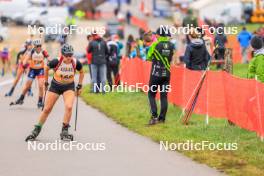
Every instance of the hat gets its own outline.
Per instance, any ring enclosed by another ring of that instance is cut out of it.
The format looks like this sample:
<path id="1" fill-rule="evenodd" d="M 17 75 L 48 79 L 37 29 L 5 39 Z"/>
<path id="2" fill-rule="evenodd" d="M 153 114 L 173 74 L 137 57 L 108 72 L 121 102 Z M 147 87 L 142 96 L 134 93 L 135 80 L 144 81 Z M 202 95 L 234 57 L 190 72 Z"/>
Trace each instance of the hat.
<path id="1" fill-rule="evenodd" d="M 254 36 L 251 40 L 251 45 L 253 49 L 257 50 L 262 48 L 263 46 L 263 41 L 261 37 L 259 36 Z"/>

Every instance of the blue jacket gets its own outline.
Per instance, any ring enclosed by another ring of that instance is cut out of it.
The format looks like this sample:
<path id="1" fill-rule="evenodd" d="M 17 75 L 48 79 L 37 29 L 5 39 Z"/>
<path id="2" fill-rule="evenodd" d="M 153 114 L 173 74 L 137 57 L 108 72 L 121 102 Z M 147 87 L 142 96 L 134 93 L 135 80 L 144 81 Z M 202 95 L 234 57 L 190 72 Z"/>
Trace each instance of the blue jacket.
<path id="1" fill-rule="evenodd" d="M 249 46 L 251 38 L 252 38 L 252 34 L 249 32 L 245 30 L 242 30 L 238 35 L 238 40 L 239 42 L 241 47 L 245 47 L 245 48 Z"/>

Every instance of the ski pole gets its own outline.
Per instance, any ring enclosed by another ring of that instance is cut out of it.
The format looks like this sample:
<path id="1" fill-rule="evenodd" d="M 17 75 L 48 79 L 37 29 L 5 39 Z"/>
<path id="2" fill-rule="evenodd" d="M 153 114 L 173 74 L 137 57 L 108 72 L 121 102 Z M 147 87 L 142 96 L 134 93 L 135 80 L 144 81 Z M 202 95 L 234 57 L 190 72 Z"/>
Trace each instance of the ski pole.
<path id="1" fill-rule="evenodd" d="M 46 89 L 44 93 L 44 97 L 43 102 L 42 111 L 43 111 L 45 104 L 46 99 L 47 89 Z"/>
<path id="2" fill-rule="evenodd" d="M 44 83 L 45 89 L 43 102 L 42 111 L 43 111 L 45 104 L 46 99 L 46 95 L 48 90 L 49 83 L 47 82 Z"/>
<path id="3" fill-rule="evenodd" d="M 77 98 L 76 103 L 76 108 L 75 121 L 75 132 L 77 128 L 77 124 L 78 112 L 78 103 L 79 91 L 82 87 L 81 83 L 80 85 L 79 83 L 76 88 L 76 92 L 77 90 L 76 94 Z"/>
<path id="4" fill-rule="evenodd" d="M 76 104 L 76 108 L 75 121 L 75 132 L 76 130 L 77 124 L 78 110 L 78 89 L 77 91 L 77 95 L 76 99 L 77 97 Z"/>

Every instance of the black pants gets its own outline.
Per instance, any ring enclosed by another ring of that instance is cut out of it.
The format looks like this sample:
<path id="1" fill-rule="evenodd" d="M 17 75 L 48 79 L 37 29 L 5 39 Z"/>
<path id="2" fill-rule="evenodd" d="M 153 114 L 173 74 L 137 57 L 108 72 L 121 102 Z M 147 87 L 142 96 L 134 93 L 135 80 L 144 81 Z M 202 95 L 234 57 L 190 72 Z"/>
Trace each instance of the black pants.
<path id="1" fill-rule="evenodd" d="M 224 60 L 225 58 L 225 48 L 218 48 L 216 54 L 217 52 L 216 56 L 216 60 Z M 217 64 L 217 69 L 221 69 L 222 68 L 222 64 Z"/>
<path id="2" fill-rule="evenodd" d="M 75 84 L 74 82 L 66 84 L 64 84 L 60 83 L 53 79 L 51 82 L 51 87 L 50 85 L 49 91 L 55 93 L 59 95 L 61 95 L 65 92 L 69 90 L 75 91 Z"/>
<path id="3" fill-rule="evenodd" d="M 114 65 L 110 65 L 108 62 L 107 65 L 107 80 L 110 87 L 112 87 L 113 83 L 112 76 L 113 73 L 115 80 L 117 76 L 118 75 L 119 69 L 118 70 L 119 66 L 118 65 L 112 66 Z M 119 80 L 118 83 L 116 84 L 119 84 Z"/>
<path id="4" fill-rule="evenodd" d="M 148 95 L 151 112 L 153 118 L 157 118 L 157 116 L 159 120 L 161 120 L 165 121 L 167 111 L 168 107 L 168 103 L 167 96 L 169 90 L 168 88 L 170 80 L 170 77 L 161 77 L 151 76 L 150 78 Z M 158 86 L 160 89 L 160 96 L 161 108 L 159 117 L 158 117 L 156 100 L 155 99 L 158 90 Z"/>

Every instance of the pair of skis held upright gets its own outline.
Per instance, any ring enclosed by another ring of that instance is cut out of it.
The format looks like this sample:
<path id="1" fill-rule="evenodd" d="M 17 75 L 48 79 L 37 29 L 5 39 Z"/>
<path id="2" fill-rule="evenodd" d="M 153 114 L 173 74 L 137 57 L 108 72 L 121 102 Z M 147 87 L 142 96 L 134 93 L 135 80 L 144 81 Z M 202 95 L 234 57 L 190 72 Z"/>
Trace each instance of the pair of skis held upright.
<path id="1" fill-rule="evenodd" d="M 192 114 L 196 105 L 200 92 L 200 91 L 202 87 L 208 71 L 209 69 L 209 65 L 210 67 L 211 60 L 210 60 L 206 69 L 207 70 L 204 70 L 200 80 L 199 81 L 192 94 L 184 109 L 183 113 L 181 114 L 180 119 L 182 119 L 182 123 L 186 125 L 187 125 Z"/>

